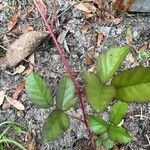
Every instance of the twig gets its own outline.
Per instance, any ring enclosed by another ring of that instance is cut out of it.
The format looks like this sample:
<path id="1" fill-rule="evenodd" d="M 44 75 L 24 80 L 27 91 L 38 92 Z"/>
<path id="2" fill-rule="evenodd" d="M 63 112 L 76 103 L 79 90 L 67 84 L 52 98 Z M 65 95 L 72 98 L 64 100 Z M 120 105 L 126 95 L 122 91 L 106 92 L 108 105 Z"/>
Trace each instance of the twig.
<path id="1" fill-rule="evenodd" d="M 62 49 L 59 44 L 54 34 L 50 24 L 48 22 L 46 16 L 42 10 L 41 8 L 42 6 L 40 2 L 41 1 L 33 0 L 35 5 L 39 12 L 44 23 L 47 28 L 50 35 L 57 49 L 59 54 L 66 69 L 66 70 L 68 73 L 70 77 L 74 84 L 76 91 L 76 93 L 79 99 L 80 107 L 82 111 L 83 119 L 89 134 L 89 137 L 92 141 L 91 131 L 90 133 L 89 125 L 88 125 L 85 111 L 84 106 L 84 102 L 83 102 L 81 90 L 77 82 L 74 77 L 71 73 L 72 72 L 70 68 L 69 64 L 66 59 Z"/>
<path id="2" fill-rule="evenodd" d="M 145 137 L 146 136 L 149 146 L 150 144 L 150 138 L 146 133 Z"/>

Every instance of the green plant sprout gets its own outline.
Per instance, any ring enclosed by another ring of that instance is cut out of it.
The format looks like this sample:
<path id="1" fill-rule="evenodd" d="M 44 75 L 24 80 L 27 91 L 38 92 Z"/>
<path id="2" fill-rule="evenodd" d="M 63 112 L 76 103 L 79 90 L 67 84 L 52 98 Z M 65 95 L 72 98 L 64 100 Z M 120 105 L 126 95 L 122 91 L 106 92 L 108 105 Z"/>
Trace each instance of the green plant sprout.
<path id="1" fill-rule="evenodd" d="M 106 149 L 110 149 L 117 143 L 127 143 L 132 140 L 132 136 L 123 128 L 119 124 L 125 116 L 127 112 L 127 103 L 133 102 L 138 103 L 143 103 L 150 102 L 150 67 L 139 66 L 125 70 L 117 74 L 117 70 L 125 59 L 130 50 L 130 47 L 118 47 L 116 48 L 112 48 L 105 52 L 100 55 L 97 61 L 96 69 L 96 73 L 91 72 L 87 72 L 82 75 L 83 79 L 85 83 L 85 95 L 88 102 L 93 110 L 98 115 L 89 115 L 87 116 L 90 129 L 96 137 L 95 141 L 94 141 L 97 147 L 102 147 Z M 75 95 L 75 88 L 73 83 L 69 77 L 63 77 L 56 94 L 56 108 L 47 118 L 43 126 L 42 133 L 42 137 L 44 141 L 48 141 L 56 139 L 60 135 L 62 131 L 66 131 L 69 127 L 69 118 L 66 112 L 77 103 L 77 99 Z M 53 99 L 46 85 L 42 79 L 37 73 L 33 72 L 26 79 L 25 85 L 27 94 L 32 102 L 38 106 L 42 108 L 47 108 L 51 107 L 53 103 Z M 117 102 L 112 105 L 109 117 L 109 121 L 105 121 L 99 114 L 105 110 L 109 104 L 114 98 Z"/>
<path id="2" fill-rule="evenodd" d="M 11 138 L 8 138 L 7 134 L 9 130 L 11 130 L 15 133 L 19 135 L 23 133 L 26 134 L 26 133 L 23 129 L 23 127 L 19 124 L 15 122 L 6 121 L 6 122 L 1 123 L 0 126 L 1 130 L 4 126 L 4 128 L 1 134 L 0 135 L 0 150 L 4 150 L 4 144 L 12 144 L 14 145 L 22 150 L 27 150 L 24 146 L 15 140 Z"/>

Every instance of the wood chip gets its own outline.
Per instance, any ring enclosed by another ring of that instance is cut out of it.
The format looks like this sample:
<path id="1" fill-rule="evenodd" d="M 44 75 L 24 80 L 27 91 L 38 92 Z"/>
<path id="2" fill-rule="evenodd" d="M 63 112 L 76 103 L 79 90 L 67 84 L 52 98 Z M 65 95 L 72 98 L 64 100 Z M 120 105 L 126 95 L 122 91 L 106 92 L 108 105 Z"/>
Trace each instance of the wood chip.
<path id="1" fill-rule="evenodd" d="M 0 67 L 2 67 L 4 68 L 8 66 L 9 67 L 14 67 L 21 61 L 31 54 L 43 41 L 48 35 L 48 33 L 39 31 L 30 31 L 32 32 L 25 33 L 23 34 L 11 44 L 8 48 L 8 50 L 5 57 L 0 58 Z"/>
<path id="2" fill-rule="evenodd" d="M 22 111 L 26 109 L 25 108 L 23 104 L 17 100 L 14 99 L 8 96 L 6 96 L 7 101 L 14 107 L 18 110 Z"/>

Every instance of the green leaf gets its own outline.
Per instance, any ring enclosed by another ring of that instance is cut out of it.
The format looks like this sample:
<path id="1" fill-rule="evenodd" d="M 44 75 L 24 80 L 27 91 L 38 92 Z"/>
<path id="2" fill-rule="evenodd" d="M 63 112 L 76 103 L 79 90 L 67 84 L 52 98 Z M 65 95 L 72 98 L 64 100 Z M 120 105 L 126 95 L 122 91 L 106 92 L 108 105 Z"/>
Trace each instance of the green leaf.
<path id="1" fill-rule="evenodd" d="M 104 121 L 101 117 L 97 116 L 95 116 L 89 115 L 88 118 L 88 120 L 90 128 L 92 131 L 93 132 L 96 134 L 101 134 L 107 131 L 108 124 L 106 124 L 108 123 Z"/>
<path id="2" fill-rule="evenodd" d="M 96 139 L 96 147 L 101 147 L 102 146 L 102 142 L 103 140 L 102 139 L 98 139 L 97 141 Z"/>
<path id="3" fill-rule="evenodd" d="M 114 125 L 118 125 L 125 116 L 127 112 L 128 108 L 127 104 L 124 102 L 119 101 L 115 103 L 112 107 L 110 113 L 110 119 L 109 119 L 112 124 Z"/>
<path id="4" fill-rule="evenodd" d="M 105 86 L 101 85 L 100 81 L 96 75 L 97 74 L 91 73 L 86 73 L 84 76 L 85 84 L 86 96 L 89 103 L 95 111 L 99 112 L 103 111 L 112 99 L 114 97 L 115 93 L 115 89 L 111 86 Z"/>
<path id="5" fill-rule="evenodd" d="M 101 81 L 103 84 L 107 83 L 111 78 L 115 72 L 116 72 L 118 68 L 122 63 L 124 60 L 126 56 L 129 52 L 129 48 L 127 47 L 120 47 L 116 48 L 112 48 L 107 51 L 108 52 L 102 53 L 98 59 L 97 67 L 96 68 Z"/>
<path id="6" fill-rule="evenodd" d="M 4 150 L 3 143 L 0 143 L 0 150 Z"/>
<path id="7" fill-rule="evenodd" d="M 56 96 L 56 106 L 59 110 L 63 110 L 65 111 L 69 109 L 77 103 L 77 98 L 75 98 L 75 89 L 74 85 L 72 81 L 69 77 L 63 77 L 63 78 L 58 89 Z"/>
<path id="8" fill-rule="evenodd" d="M 116 88 L 116 98 L 122 101 L 129 102 L 138 102 L 140 103 L 145 102 L 149 102 L 150 100 L 150 67 L 146 67 L 138 66 L 139 67 L 132 68 L 126 71 L 122 71 L 120 74 L 116 75 L 112 81 L 113 86 Z"/>
<path id="9" fill-rule="evenodd" d="M 15 125 L 12 125 L 13 132 L 19 135 L 23 133 L 25 133 L 27 132 L 23 130 L 23 128 L 14 124 Z"/>
<path id="10" fill-rule="evenodd" d="M 109 139 L 103 140 L 102 144 L 104 147 L 104 148 L 108 150 L 112 148 L 115 144 L 115 142 L 108 138 Z"/>
<path id="11" fill-rule="evenodd" d="M 60 135 L 61 131 L 66 131 L 69 127 L 69 119 L 67 115 L 62 111 L 55 111 L 51 113 L 47 118 L 44 124 L 42 131 L 42 138 L 44 141 L 48 141 L 56 139 L 59 135 Z"/>
<path id="12" fill-rule="evenodd" d="M 25 86 L 27 94 L 32 102 L 38 106 L 43 108 L 47 108 L 51 106 L 50 105 L 52 104 L 52 97 L 50 93 L 48 88 L 45 83 L 39 75 L 35 73 L 31 73 L 26 79 Z"/>
<path id="13" fill-rule="evenodd" d="M 115 126 L 110 126 L 108 129 L 108 134 L 110 138 L 114 141 L 121 143 L 129 143 L 132 139 L 130 135 L 128 134 L 124 128 Z"/>

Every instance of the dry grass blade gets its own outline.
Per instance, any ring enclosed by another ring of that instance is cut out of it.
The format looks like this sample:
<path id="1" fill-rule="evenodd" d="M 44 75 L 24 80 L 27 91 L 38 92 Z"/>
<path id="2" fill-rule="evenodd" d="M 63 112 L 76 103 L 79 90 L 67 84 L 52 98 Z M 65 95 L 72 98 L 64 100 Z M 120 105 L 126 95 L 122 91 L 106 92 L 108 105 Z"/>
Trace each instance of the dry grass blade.
<path id="1" fill-rule="evenodd" d="M 0 91 L 0 105 L 2 105 L 5 97 L 4 91 Z"/>

